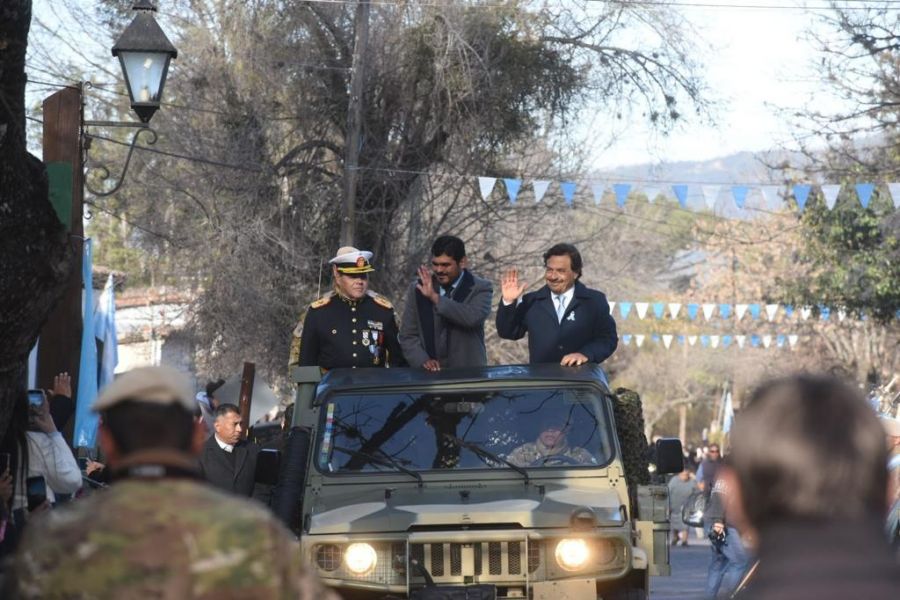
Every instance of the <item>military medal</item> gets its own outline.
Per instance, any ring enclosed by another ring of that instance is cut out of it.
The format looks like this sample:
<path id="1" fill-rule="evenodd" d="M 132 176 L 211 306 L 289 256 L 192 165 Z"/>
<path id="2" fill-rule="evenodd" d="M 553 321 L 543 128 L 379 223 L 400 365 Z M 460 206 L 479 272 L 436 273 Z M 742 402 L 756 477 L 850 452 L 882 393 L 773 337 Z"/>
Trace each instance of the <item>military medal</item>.
<path id="1" fill-rule="evenodd" d="M 368 330 L 363 330 L 362 335 L 362 343 L 365 347 L 370 345 L 370 341 L 368 335 Z"/>

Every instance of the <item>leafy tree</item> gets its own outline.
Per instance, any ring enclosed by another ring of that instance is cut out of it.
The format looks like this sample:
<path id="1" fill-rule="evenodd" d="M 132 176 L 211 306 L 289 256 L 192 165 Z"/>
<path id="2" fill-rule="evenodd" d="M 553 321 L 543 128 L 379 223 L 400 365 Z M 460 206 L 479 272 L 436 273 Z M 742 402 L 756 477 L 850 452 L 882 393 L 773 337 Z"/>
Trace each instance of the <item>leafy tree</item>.
<path id="1" fill-rule="evenodd" d="M 805 161 L 788 167 L 787 176 L 842 184 L 843 193 L 834 210 L 828 210 L 821 201 L 812 200 L 802 217 L 803 244 L 795 257 L 802 272 L 801 277 L 785 277 L 785 298 L 797 304 L 823 304 L 886 322 L 894 318 L 900 306 L 900 216 L 894 208 L 886 188 L 877 188 L 867 209 L 862 207 L 852 186 L 858 183 L 881 183 L 897 181 L 900 170 L 898 119 L 900 114 L 900 25 L 895 8 L 886 3 L 881 6 L 855 7 L 851 10 L 836 9 L 826 14 L 814 39 L 821 53 L 821 74 L 833 93 L 847 109 L 837 111 L 805 110 L 797 114 L 805 135 L 799 138 Z M 827 146 L 824 152 L 819 146 L 823 136 Z"/>

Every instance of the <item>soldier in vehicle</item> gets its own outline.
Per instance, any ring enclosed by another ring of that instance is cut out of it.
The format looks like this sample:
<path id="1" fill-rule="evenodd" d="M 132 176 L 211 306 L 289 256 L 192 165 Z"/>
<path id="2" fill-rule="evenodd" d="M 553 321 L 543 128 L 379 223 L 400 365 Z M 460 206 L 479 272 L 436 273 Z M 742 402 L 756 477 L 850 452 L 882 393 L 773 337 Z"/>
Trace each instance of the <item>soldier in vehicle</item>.
<path id="1" fill-rule="evenodd" d="M 264 507 L 219 491 L 200 480 L 195 458 L 205 438 L 204 426 L 193 419 L 194 403 L 192 387 L 186 376 L 168 367 L 145 367 L 128 372 L 107 386 L 92 408 L 102 416 L 97 436 L 112 475 L 110 488 L 70 503 L 30 522 L 0 595 L 4 598 L 177 598 L 182 599 L 224 597 L 236 599 L 332 598 L 315 579 L 301 573 L 292 536 Z"/>
<path id="2" fill-rule="evenodd" d="M 567 434 L 570 424 L 561 416 L 553 416 L 544 419 L 541 424 L 541 431 L 535 442 L 525 444 L 513 450 L 507 458 L 511 462 L 521 467 L 552 465 L 588 465 L 597 464 L 596 459 L 585 448 L 568 446 Z"/>
<path id="3" fill-rule="evenodd" d="M 311 303 L 302 321 L 293 332 L 289 366 L 318 366 L 323 369 L 369 367 L 402 366 L 406 364 L 399 344 L 397 322 L 392 303 L 386 298 L 368 289 L 368 274 L 374 270 L 370 263 L 373 253 L 343 246 L 330 261 L 334 280 L 334 290 Z"/>

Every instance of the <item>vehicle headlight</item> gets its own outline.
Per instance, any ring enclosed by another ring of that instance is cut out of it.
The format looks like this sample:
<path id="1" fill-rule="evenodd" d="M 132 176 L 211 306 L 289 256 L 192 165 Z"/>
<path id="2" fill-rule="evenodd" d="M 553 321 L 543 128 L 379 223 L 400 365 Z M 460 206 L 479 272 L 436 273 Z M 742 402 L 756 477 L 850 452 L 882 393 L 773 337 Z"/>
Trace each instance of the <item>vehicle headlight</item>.
<path id="1" fill-rule="evenodd" d="M 575 571 L 584 567 L 587 563 L 589 556 L 589 551 L 587 543 L 582 539 L 563 539 L 556 545 L 555 556 L 558 564 L 564 569 L 570 571 Z"/>
<path id="2" fill-rule="evenodd" d="M 345 563 L 349 571 L 356 575 L 366 575 L 374 569 L 377 561 L 377 556 L 373 547 L 366 543 L 355 543 L 348 546 L 344 554 Z"/>

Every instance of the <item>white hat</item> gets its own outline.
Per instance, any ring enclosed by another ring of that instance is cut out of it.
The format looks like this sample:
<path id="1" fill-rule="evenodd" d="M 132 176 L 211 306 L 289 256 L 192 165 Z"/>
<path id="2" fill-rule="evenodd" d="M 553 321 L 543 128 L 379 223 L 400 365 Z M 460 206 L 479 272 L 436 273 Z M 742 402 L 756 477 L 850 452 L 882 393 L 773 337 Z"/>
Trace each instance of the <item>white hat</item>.
<path id="1" fill-rule="evenodd" d="M 340 247 L 335 256 L 328 262 L 337 266 L 338 272 L 349 274 L 360 274 L 375 271 L 370 262 L 373 256 L 373 252 L 360 250 L 354 247 Z"/>
<path id="2" fill-rule="evenodd" d="M 157 366 L 155 367 L 145 367 L 134 369 L 117 378 L 104 389 L 92 406 L 93 411 L 100 412 L 125 401 L 133 401 L 152 404 L 178 404 L 192 413 L 195 407 L 193 388 L 186 374 L 170 367 Z"/>

